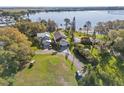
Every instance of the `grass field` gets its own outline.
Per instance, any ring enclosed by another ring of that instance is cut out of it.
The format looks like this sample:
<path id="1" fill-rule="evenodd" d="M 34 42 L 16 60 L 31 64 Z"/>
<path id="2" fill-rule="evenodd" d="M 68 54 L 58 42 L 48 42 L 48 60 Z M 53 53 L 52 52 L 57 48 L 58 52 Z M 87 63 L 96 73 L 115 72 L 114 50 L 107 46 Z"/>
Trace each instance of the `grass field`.
<path id="1" fill-rule="evenodd" d="M 76 37 L 81 38 L 86 36 L 84 33 L 80 32 L 75 32 L 74 35 Z"/>
<path id="2" fill-rule="evenodd" d="M 27 69 L 29 68 L 27 67 L 16 75 L 16 79 L 15 80 L 14 85 L 46 85 L 48 86 L 53 85 L 57 86 L 55 85 L 77 85 L 77 83 L 75 79 L 75 67 L 72 71 L 71 66 L 71 62 L 70 62 L 63 57 L 63 56 L 54 55 L 50 55 L 46 54 L 48 55 L 37 55 L 32 58 L 36 60 L 36 62 L 32 68 L 31 69 Z"/>

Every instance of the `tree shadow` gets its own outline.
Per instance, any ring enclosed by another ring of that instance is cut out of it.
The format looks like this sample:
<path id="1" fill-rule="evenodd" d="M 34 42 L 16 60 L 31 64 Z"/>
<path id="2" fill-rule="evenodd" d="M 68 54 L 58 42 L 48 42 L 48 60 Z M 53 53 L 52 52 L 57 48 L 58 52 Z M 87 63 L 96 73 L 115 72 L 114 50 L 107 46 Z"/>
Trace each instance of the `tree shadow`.
<path id="1" fill-rule="evenodd" d="M 120 59 L 122 58 L 116 57 L 117 63 L 116 64 L 120 71 L 121 70 L 124 74 L 124 60 Z"/>
<path id="2" fill-rule="evenodd" d="M 79 61 L 85 64 L 90 64 L 95 67 L 98 63 L 98 60 L 93 57 L 92 60 L 87 59 L 87 58 L 79 53 L 79 51 L 74 49 L 73 51 L 76 58 L 80 60 Z"/>
<path id="3" fill-rule="evenodd" d="M 88 60 L 87 61 L 86 57 L 81 55 L 78 50 L 74 49 L 73 51 L 76 58 L 80 60 L 79 61 L 84 63 L 87 64 Z"/>
<path id="4" fill-rule="evenodd" d="M 100 56 L 101 58 L 100 63 L 103 65 L 107 64 L 111 58 L 111 57 L 110 53 L 106 52 L 105 53 L 101 53 Z"/>
<path id="5" fill-rule="evenodd" d="M 28 69 L 31 69 L 32 68 L 34 64 L 30 63 L 28 67 Z"/>

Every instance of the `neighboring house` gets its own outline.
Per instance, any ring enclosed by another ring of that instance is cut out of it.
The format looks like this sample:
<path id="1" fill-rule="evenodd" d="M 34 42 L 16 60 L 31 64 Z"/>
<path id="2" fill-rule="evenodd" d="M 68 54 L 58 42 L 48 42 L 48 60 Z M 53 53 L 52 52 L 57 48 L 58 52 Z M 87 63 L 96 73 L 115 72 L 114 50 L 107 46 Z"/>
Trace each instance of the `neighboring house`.
<path id="1" fill-rule="evenodd" d="M 101 40 L 97 39 L 90 38 L 90 41 L 95 44 L 100 43 L 100 41 Z"/>
<path id="2" fill-rule="evenodd" d="M 59 43 L 59 47 L 61 51 L 67 49 L 69 47 L 69 43 L 64 39 L 61 39 Z"/>
<path id="3" fill-rule="evenodd" d="M 3 48 L 6 44 L 4 41 L 0 41 L 0 48 Z"/>
<path id="4" fill-rule="evenodd" d="M 59 50 L 62 51 L 68 48 L 69 46 L 69 44 L 66 40 L 66 36 L 65 35 L 58 31 L 57 30 L 54 34 L 54 39 L 56 47 L 57 46 L 59 46 Z"/>
<path id="5" fill-rule="evenodd" d="M 8 16 L 0 16 L 0 27 L 9 26 L 13 25 L 17 22 L 14 20 L 14 17 Z"/>
<path id="6" fill-rule="evenodd" d="M 92 42 L 89 37 L 83 37 L 82 39 L 81 37 L 81 42 L 82 44 L 91 45 L 92 43 Z"/>
<path id="7" fill-rule="evenodd" d="M 66 36 L 65 35 L 58 31 L 54 32 L 54 38 L 55 42 L 57 42 L 64 38 L 65 40 Z"/>
<path id="8" fill-rule="evenodd" d="M 90 37 L 85 37 L 81 38 L 81 43 L 84 44 L 88 44 L 89 45 L 93 44 L 97 44 L 101 41 L 98 39 L 94 39 Z"/>
<path id="9" fill-rule="evenodd" d="M 81 41 L 81 39 L 76 37 L 74 39 L 74 43 L 80 43 Z"/>
<path id="10" fill-rule="evenodd" d="M 42 33 L 37 33 L 37 37 L 39 41 L 40 45 L 40 47 L 44 48 L 45 49 L 52 47 L 51 46 L 50 33 L 46 32 Z"/>

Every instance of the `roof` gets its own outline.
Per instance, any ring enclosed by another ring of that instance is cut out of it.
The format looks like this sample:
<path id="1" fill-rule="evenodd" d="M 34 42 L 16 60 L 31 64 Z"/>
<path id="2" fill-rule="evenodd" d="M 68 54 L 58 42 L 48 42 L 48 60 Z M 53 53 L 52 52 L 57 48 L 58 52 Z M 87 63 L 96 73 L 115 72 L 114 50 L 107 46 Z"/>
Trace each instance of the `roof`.
<path id="1" fill-rule="evenodd" d="M 69 44 L 65 39 L 61 39 L 60 41 L 60 45 L 65 46 L 69 45 Z"/>
<path id="2" fill-rule="evenodd" d="M 37 33 L 37 37 L 40 38 L 46 37 L 44 36 L 50 37 L 50 33 L 46 32 L 42 33 Z"/>
<path id="3" fill-rule="evenodd" d="M 91 43 L 92 42 L 96 42 L 96 43 L 101 41 L 99 39 L 95 39 L 95 40 L 92 38 L 90 38 Z"/>
<path id="4" fill-rule="evenodd" d="M 42 43 L 43 44 L 47 43 L 51 43 L 51 40 L 43 40 Z"/>
<path id="5" fill-rule="evenodd" d="M 81 39 L 79 38 L 74 38 L 74 42 L 77 43 L 81 42 Z"/>
<path id="6" fill-rule="evenodd" d="M 5 46 L 7 44 L 3 41 L 0 41 L 0 46 Z"/>
<path id="7" fill-rule="evenodd" d="M 58 31 L 57 30 L 54 34 L 54 39 L 57 40 L 58 40 L 64 37 L 62 33 Z"/>

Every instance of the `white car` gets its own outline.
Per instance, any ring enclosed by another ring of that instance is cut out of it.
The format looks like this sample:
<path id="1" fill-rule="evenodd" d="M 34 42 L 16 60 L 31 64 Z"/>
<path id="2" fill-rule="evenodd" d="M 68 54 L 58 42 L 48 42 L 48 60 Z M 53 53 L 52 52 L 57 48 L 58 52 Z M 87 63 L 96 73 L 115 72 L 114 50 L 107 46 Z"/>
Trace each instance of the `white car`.
<path id="1" fill-rule="evenodd" d="M 75 73 L 79 76 L 82 76 L 81 72 L 79 70 Z"/>

